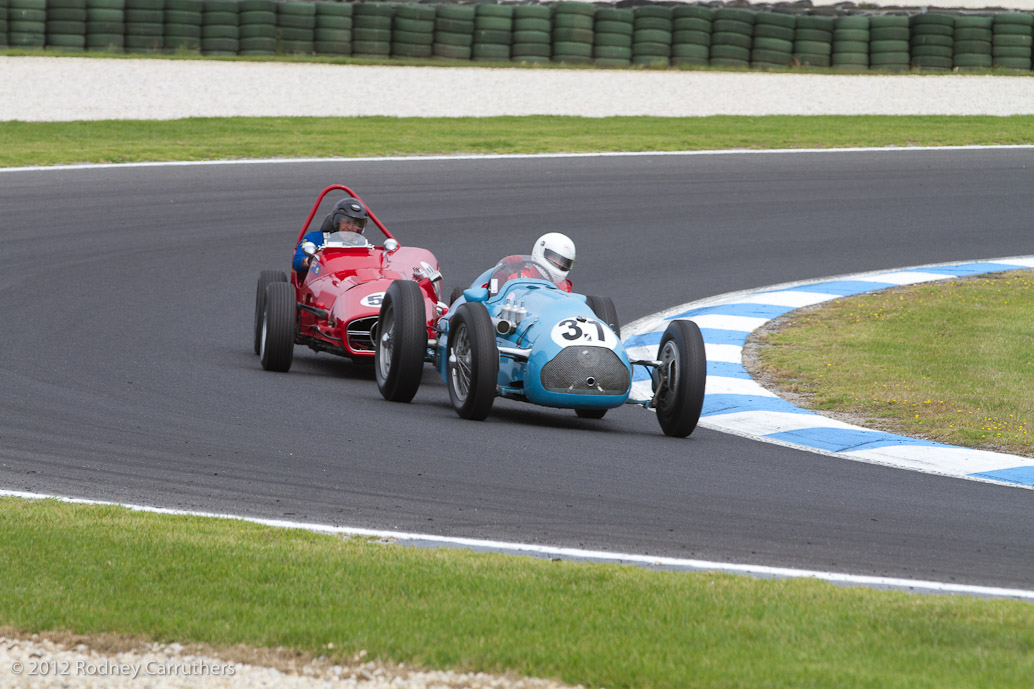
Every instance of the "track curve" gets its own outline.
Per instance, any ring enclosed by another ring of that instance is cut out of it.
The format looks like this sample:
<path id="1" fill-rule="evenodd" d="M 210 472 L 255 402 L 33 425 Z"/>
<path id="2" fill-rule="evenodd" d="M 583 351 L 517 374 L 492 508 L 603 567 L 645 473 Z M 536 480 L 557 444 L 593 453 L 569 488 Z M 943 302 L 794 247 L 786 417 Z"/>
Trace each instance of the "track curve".
<path id="1" fill-rule="evenodd" d="M 749 287 L 904 265 L 1030 252 L 1029 223 L 1034 214 L 1034 151 L 1002 150 L 487 160 L 382 161 L 17 172 L 0 174 L 0 488 L 312 522 L 920 579 L 1027 588 L 1034 584 L 1034 513 L 1029 492 L 847 462 L 700 429 L 686 442 L 663 437 L 651 415 L 629 407 L 592 422 L 563 413 L 502 401 L 486 423 L 461 422 L 450 408 L 446 390 L 428 370 L 414 404 L 403 407 L 382 402 L 369 372 L 344 361 L 299 350 L 291 374 L 263 373 L 249 346 L 254 280 L 260 268 L 287 266 L 297 228 L 317 190 L 334 181 L 352 184 L 403 242 L 423 245 L 438 254 L 448 287 L 470 280 L 481 268 L 548 229 L 563 228 L 577 240 L 581 255 L 573 276 L 578 291 L 611 295 L 626 322 L 682 302 Z"/>

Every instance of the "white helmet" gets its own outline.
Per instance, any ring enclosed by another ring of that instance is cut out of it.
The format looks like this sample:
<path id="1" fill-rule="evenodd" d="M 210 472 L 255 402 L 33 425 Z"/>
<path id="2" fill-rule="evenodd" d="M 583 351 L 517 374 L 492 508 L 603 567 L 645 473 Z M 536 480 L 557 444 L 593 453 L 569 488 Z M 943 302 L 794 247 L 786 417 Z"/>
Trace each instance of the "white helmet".
<path id="1" fill-rule="evenodd" d="M 559 282 L 565 280 L 575 261 L 575 246 L 573 241 L 564 234 L 552 232 L 541 236 L 536 240 L 531 254 L 534 259 L 548 269 L 554 281 Z"/>

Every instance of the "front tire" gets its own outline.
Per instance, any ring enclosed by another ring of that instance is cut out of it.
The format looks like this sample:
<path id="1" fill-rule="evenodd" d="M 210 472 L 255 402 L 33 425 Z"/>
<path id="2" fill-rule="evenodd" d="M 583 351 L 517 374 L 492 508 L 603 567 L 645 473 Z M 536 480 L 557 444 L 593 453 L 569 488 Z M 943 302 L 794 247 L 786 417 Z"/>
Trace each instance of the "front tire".
<path id="1" fill-rule="evenodd" d="M 450 294 L 449 306 L 451 307 L 461 296 L 462 298 L 465 288 L 461 287 L 454 287 Z"/>
<path id="2" fill-rule="evenodd" d="M 660 386 L 656 400 L 656 411 L 659 424 L 666 435 L 674 437 L 685 437 L 691 434 L 698 423 L 702 408 L 706 379 L 706 357 L 703 339 L 697 324 L 687 320 L 677 320 L 670 323 L 662 336 L 657 357 L 662 363 Z"/>
<path id="3" fill-rule="evenodd" d="M 257 285 L 256 296 L 254 326 L 254 350 L 256 355 L 260 354 L 262 327 L 262 320 L 264 315 L 266 299 L 266 289 L 269 284 L 275 282 L 287 282 L 287 277 L 285 273 L 281 271 L 271 270 L 263 270 L 260 274 Z"/>
<path id="4" fill-rule="evenodd" d="M 413 399 L 420 386 L 427 343 L 426 313 L 423 292 L 417 283 L 406 280 L 396 280 L 389 286 L 382 303 L 378 319 L 374 364 L 377 386 L 385 400 L 407 403 Z"/>
<path id="5" fill-rule="evenodd" d="M 472 420 L 484 420 L 488 415 L 495 400 L 499 365 L 499 358 L 492 321 L 483 303 L 464 303 L 460 305 L 450 322 L 447 358 L 447 383 L 452 404 L 461 418 Z"/>
<path id="6" fill-rule="evenodd" d="M 294 338 L 296 330 L 296 319 L 297 309 L 295 289 L 291 284 L 284 282 L 272 282 L 266 287 L 265 304 L 260 332 L 259 355 L 263 369 L 270 371 L 285 372 L 289 371 L 293 360 Z"/>
<path id="7" fill-rule="evenodd" d="M 620 323 L 615 305 L 609 297 L 593 296 L 586 296 L 586 303 L 599 319 L 605 322 L 620 339 Z"/>
<path id="8" fill-rule="evenodd" d="M 602 419 L 608 410 L 606 409 L 576 409 L 576 414 L 579 418 L 590 419 Z"/>

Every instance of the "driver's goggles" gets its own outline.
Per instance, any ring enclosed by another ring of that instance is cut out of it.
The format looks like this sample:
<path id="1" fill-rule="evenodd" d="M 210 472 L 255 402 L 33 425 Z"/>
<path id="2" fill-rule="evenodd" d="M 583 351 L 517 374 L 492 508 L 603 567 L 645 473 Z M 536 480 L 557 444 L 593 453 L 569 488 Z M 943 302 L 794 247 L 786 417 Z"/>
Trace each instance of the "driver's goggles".
<path id="1" fill-rule="evenodd" d="M 549 249 L 545 249 L 544 254 L 545 258 L 553 265 L 563 271 L 570 271 L 574 263 L 574 259 L 567 258 Z"/>
<path id="2" fill-rule="evenodd" d="M 340 220 L 338 228 L 340 230 L 352 230 L 361 232 L 365 229 L 367 222 L 366 218 L 359 219 L 346 217 Z"/>

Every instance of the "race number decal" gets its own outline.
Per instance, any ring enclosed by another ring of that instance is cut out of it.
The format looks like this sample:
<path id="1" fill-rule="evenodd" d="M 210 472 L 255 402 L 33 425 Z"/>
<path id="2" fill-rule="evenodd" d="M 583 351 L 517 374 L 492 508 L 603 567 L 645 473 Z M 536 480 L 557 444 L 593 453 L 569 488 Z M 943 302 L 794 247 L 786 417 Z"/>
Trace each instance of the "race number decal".
<path id="1" fill-rule="evenodd" d="M 599 321 L 586 318 L 569 318 L 556 323 L 551 332 L 551 340 L 562 347 L 577 345 L 592 345 L 613 348 L 617 342 L 617 338 L 607 325 Z"/>
<path id="2" fill-rule="evenodd" d="M 372 293 L 364 297 L 360 302 L 362 306 L 379 308 L 382 304 L 385 292 L 379 292 L 375 293 Z"/>

